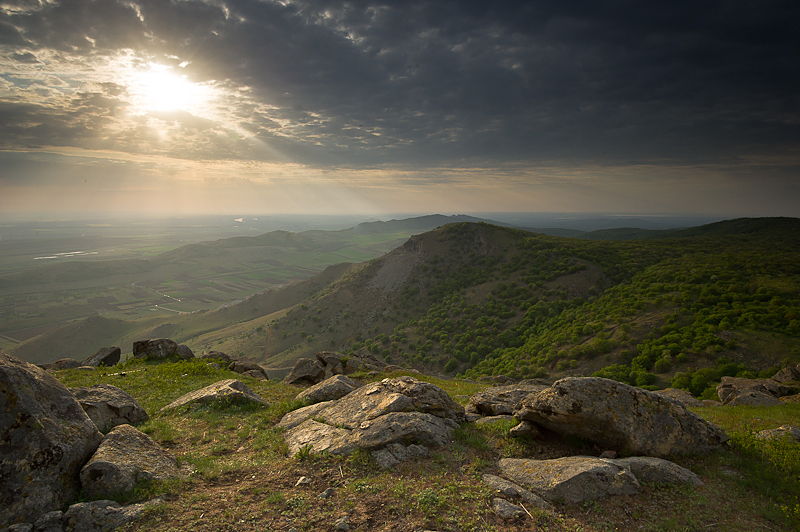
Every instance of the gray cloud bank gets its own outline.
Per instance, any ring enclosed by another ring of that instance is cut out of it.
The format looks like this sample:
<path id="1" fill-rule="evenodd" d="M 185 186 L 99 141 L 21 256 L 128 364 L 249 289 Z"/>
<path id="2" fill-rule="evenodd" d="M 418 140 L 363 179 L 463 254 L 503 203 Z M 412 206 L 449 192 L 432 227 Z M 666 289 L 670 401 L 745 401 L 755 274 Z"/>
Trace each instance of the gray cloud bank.
<path id="1" fill-rule="evenodd" d="M 0 10 L 0 149 L 10 150 L 57 146 L 189 159 L 289 162 L 320 168 L 438 168 L 525 165 L 589 164 L 643 166 L 720 165 L 753 179 L 752 173 L 796 190 L 800 128 L 800 4 L 789 1 L 748 2 L 657 0 L 649 2 L 564 1 L 560 2 L 243 0 L 71 0 L 67 2 L 8 0 Z M 126 116 L 133 103 L 132 88 L 107 71 L 122 58 L 135 67 L 155 62 L 179 70 L 189 81 L 213 88 L 217 96 L 209 111 L 164 110 Z"/>

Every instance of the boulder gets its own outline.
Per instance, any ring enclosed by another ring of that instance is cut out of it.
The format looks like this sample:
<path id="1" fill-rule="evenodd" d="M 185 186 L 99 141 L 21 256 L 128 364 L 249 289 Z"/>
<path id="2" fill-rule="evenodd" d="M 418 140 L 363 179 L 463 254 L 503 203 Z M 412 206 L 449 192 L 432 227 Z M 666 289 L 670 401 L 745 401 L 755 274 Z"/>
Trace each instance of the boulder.
<path id="1" fill-rule="evenodd" d="M 628 470 L 636 477 L 639 482 L 654 484 L 689 485 L 702 485 L 703 483 L 699 477 L 693 472 L 674 463 L 663 459 L 652 457 L 631 457 L 627 458 L 615 459 L 609 461 Z"/>
<path id="2" fill-rule="evenodd" d="M 727 405 L 739 395 L 755 392 L 778 399 L 778 398 L 796 393 L 795 389 L 770 379 L 749 379 L 723 376 L 720 383 L 716 388 L 717 394 L 723 405 Z"/>
<path id="3" fill-rule="evenodd" d="M 342 398 L 297 410 L 286 415 L 278 425 L 288 428 L 285 437 L 291 453 L 295 453 L 308 445 L 316 452 L 327 451 L 333 454 L 348 454 L 357 448 L 378 449 L 394 443 L 406 444 L 413 443 L 435 446 L 449 442 L 453 431 L 464 418 L 463 408 L 452 400 L 444 391 L 435 386 L 410 377 L 402 377 L 395 379 L 387 379 L 360 387 Z"/>
<path id="4" fill-rule="evenodd" d="M 782 369 L 774 375 L 771 379 L 776 382 L 782 384 L 791 382 L 796 381 L 800 381 L 800 368 L 793 366 L 789 366 Z"/>
<path id="5" fill-rule="evenodd" d="M 530 421 L 557 433 L 585 438 L 605 448 L 624 449 L 636 454 L 661 457 L 677 454 L 703 453 L 718 449 L 728 438 L 724 431 L 691 412 L 678 402 L 663 396 L 608 379 L 589 377 L 585 378 L 567 378 L 557 381 L 547 390 L 530 395 L 522 401 L 521 409 L 514 414 L 517 419 Z"/>
<path id="6" fill-rule="evenodd" d="M 159 413 L 193 403 L 201 403 L 205 404 L 221 401 L 225 401 L 245 403 L 249 402 L 253 403 L 268 404 L 261 397 L 239 380 L 231 379 L 227 379 L 213 384 L 201 389 L 185 394 L 159 410 Z"/>
<path id="7" fill-rule="evenodd" d="M 482 481 L 497 493 L 507 498 L 514 500 L 520 499 L 527 504 L 543 510 L 548 510 L 552 508 L 551 504 L 542 498 L 528 490 L 512 482 L 498 476 L 487 474 L 483 474 Z"/>
<path id="8" fill-rule="evenodd" d="M 155 499 L 144 503 L 122 506 L 118 503 L 108 500 L 101 500 L 75 504 L 69 507 L 63 518 L 64 532 L 110 532 L 141 517 L 148 507 L 161 503 L 162 499 Z"/>
<path id="9" fill-rule="evenodd" d="M 116 426 L 126 424 L 137 424 L 148 420 L 149 416 L 134 398 L 118 387 L 108 384 L 100 384 L 90 387 L 80 387 L 68 388 L 83 409 L 102 433 Z"/>
<path id="10" fill-rule="evenodd" d="M 193 359 L 194 355 L 191 349 L 187 346 L 183 344 L 180 344 L 176 347 L 175 354 L 178 358 L 186 360 Z"/>
<path id="11" fill-rule="evenodd" d="M 210 351 L 210 352 L 199 355 L 198 358 L 205 359 L 222 360 L 227 366 L 234 360 L 230 356 L 225 353 L 216 351 Z"/>
<path id="12" fill-rule="evenodd" d="M 520 385 L 498 386 L 491 387 L 472 396 L 469 401 L 469 405 L 474 409 L 473 411 L 485 416 L 492 416 L 512 414 L 520 408 L 520 404 L 523 399 L 531 394 L 540 392 L 550 387 L 546 385 L 533 384 L 531 385 Z"/>
<path id="13" fill-rule="evenodd" d="M 724 406 L 740 406 L 744 405 L 753 406 L 779 406 L 785 403 L 781 401 L 781 400 L 770 394 L 755 390 L 745 390 L 727 396 Z"/>
<path id="14" fill-rule="evenodd" d="M 703 402 L 694 397 L 691 393 L 686 390 L 671 388 L 666 388 L 668 389 L 654 391 L 654 393 L 671 398 L 678 401 L 687 407 L 704 407 Z"/>
<path id="15" fill-rule="evenodd" d="M 763 430 L 757 433 L 756 437 L 760 439 L 771 440 L 776 440 L 786 438 L 788 438 L 796 442 L 800 442 L 800 428 L 789 425 L 785 425 L 774 429 Z"/>
<path id="16" fill-rule="evenodd" d="M 45 514 L 35 521 L 33 525 L 33 530 L 36 532 L 63 532 L 63 518 L 64 512 L 57 510 Z"/>
<path id="17" fill-rule="evenodd" d="M 229 364 L 228 369 L 237 373 L 243 374 L 247 374 L 258 380 L 268 380 L 268 373 L 258 364 L 237 361 L 233 361 Z"/>
<path id="18" fill-rule="evenodd" d="M 575 503 L 602 498 L 611 495 L 633 495 L 639 491 L 640 483 L 630 471 L 621 466 L 615 465 L 612 460 L 581 456 L 570 457 L 548 460 L 518 459 L 500 459 L 499 467 L 504 477 L 527 488 L 548 501 L 564 503 Z"/>
<path id="19" fill-rule="evenodd" d="M 100 349 L 94 354 L 84 359 L 81 363 L 82 366 L 93 366 L 97 367 L 102 366 L 108 367 L 116 365 L 119 362 L 121 354 L 121 349 L 115 346 L 113 347 L 105 347 Z"/>
<path id="20" fill-rule="evenodd" d="M 492 509 L 495 514 L 504 519 L 514 519 L 524 517 L 526 514 L 522 507 L 513 504 L 501 498 L 494 498 L 492 501 Z"/>
<path id="21" fill-rule="evenodd" d="M 357 388 L 362 384 L 344 375 L 335 375 L 299 393 L 296 397 L 297 400 L 305 400 L 310 403 L 315 403 L 339 399 L 345 396 Z"/>
<path id="22" fill-rule="evenodd" d="M 317 359 L 301 358 L 295 364 L 293 368 L 283 381 L 289 384 L 300 384 L 313 385 L 323 381 L 325 374 L 325 368 Z"/>
<path id="23" fill-rule="evenodd" d="M 132 490 L 138 481 L 151 480 L 163 480 L 181 476 L 177 460 L 173 455 L 159 446 L 148 436 L 129 425 L 119 425 L 106 435 L 96 452 L 81 470 L 80 477 L 83 490 L 89 497 L 96 498 L 107 497 Z"/>
<path id="24" fill-rule="evenodd" d="M 800 394 L 793 394 L 795 395 L 784 396 L 780 398 L 780 401 L 787 403 L 800 403 Z"/>
<path id="25" fill-rule="evenodd" d="M 542 436 L 541 432 L 538 427 L 533 423 L 529 421 L 524 420 L 509 430 L 509 435 L 515 437 L 524 437 L 526 436 L 535 439 L 539 438 Z"/>
<path id="26" fill-rule="evenodd" d="M 70 369 L 74 369 L 82 366 L 82 363 L 74 359 L 70 358 L 64 358 L 55 361 L 47 367 L 47 371 L 51 372 Z"/>
<path id="27" fill-rule="evenodd" d="M 132 350 L 134 358 L 163 358 L 178 355 L 178 345 L 174 340 L 163 338 L 158 339 L 154 339 L 135 341 Z"/>
<path id="28" fill-rule="evenodd" d="M 19 522 L 33 522 L 44 513 L 57 510 L 75 497 L 80 487 L 79 474 L 81 468 L 96 450 L 102 439 L 101 433 L 71 394 L 60 382 L 37 366 L 0 353 L 0 469 L 0 528 Z"/>

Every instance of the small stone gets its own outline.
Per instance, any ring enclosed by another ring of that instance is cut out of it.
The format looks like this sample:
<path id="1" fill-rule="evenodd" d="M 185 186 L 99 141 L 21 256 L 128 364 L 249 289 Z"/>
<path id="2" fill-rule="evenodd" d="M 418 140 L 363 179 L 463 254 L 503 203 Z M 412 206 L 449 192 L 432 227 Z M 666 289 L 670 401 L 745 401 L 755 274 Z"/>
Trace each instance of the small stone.
<path id="1" fill-rule="evenodd" d="M 319 496 L 320 499 L 328 499 L 333 496 L 335 490 L 332 488 L 327 488 L 326 490 L 322 492 Z"/>
<path id="2" fill-rule="evenodd" d="M 351 530 L 349 523 L 349 516 L 344 516 L 336 521 L 334 524 L 334 530 L 339 531 L 347 531 Z"/>
<path id="3" fill-rule="evenodd" d="M 616 459 L 618 456 L 617 452 L 613 450 L 606 450 L 600 454 L 599 458 L 608 459 Z"/>
<path id="4" fill-rule="evenodd" d="M 521 517 L 525 515 L 525 511 L 520 507 L 500 498 L 494 498 L 492 501 L 492 510 L 500 517 L 504 519 L 512 519 Z"/>
<path id="5" fill-rule="evenodd" d="M 306 485 L 310 484 L 313 481 L 307 477 L 303 476 L 297 481 L 295 486 Z"/>

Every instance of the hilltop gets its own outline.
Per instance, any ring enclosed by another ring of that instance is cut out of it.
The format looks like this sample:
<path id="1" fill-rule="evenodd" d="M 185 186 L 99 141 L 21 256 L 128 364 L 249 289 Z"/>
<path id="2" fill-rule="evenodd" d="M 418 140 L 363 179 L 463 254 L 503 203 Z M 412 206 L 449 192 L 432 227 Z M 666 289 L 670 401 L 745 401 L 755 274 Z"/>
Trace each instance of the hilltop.
<path id="1" fill-rule="evenodd" d="M 160 336 L 172 336 L 197 351 L 220 350 L 273 368 L 277 376 L 299 358 L 324 349 L 355 353 L 367 350 L 387 361 L 434 374 L 472 377 L 503 375 L 511 379 L 595 374 L 650 388 L 680 386 L 700 396 L 724 375 L 755 376 L 800 361 L 800 220 L 787 218 L 732 220 L 684 230 L 649 231 L 647 238 L 616 240 L 559 237 L 485 223 L 455 222 L 411 237 L 390 251 L 367 262 L 333 265 L 307 280 L 291 282 L 215 310 L 133 322 L 103 321 L 78 322 L 19 344 L 8 351 L 22 357 L 48 352 L 53 345 L 77 345 L 69 339 L 82 337 L 105 345 L 118 329 L 118 345 L 130 345 L 132 340 Z M 298 247 L 335 241 L 330 235 L 273 233 L 259 237 L 231 239 L 201 246 L 203 254 L 285 240 Z M 427 217 L 423 220 L 382 222 L 360 226 L 363 232 L 438 223 L 441 217 Z M 197 256 L 197 248 L 187 247 L 166 254 L 168 258 Z"/>

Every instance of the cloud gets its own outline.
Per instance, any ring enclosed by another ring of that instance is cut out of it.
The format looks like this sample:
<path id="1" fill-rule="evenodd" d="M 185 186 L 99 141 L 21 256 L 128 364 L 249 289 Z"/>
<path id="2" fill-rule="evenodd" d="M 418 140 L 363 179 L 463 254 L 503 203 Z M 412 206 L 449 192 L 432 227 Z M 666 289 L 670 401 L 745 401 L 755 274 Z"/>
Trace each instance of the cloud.
<path id="1" fill-rule="evenodd" d="M 644 168 L 682 168 L 686 175 L 707 176 L 705 168 L 725 168 L 727 182 L 741 184 L 740 176 L 780 185 L 796 167 L 800 134 L 800 66 L 799 5 L 784 0 L 748 3 L 671 1 L 598 3 L 585 1 L 549 2 L 374 1 L 148 0 L 75 0 L 68 2 L 6 2 L 0 12 L 0 138 L 7 150 L 42 146 L 105 150 L 192 160 L 298 164 L 310 169 L 346 172 L 398 170 L 397 180 L 477 186 L 475 167 L 498 186 L 512 187 L 525 180 L 535 185 L 539 168 L 626 168 L 640 172 L 637 183 L 652 182 Z M 209 93 L 202 107 L 161 110 L 145 109 L 140 79 L 155 63 Z M 555 171 L 548 180 L 570 184 Z M 756 169 L 742 161 L 770 161 Z"/>

